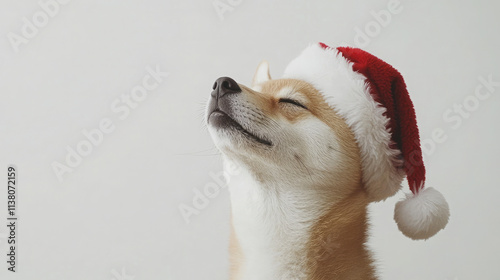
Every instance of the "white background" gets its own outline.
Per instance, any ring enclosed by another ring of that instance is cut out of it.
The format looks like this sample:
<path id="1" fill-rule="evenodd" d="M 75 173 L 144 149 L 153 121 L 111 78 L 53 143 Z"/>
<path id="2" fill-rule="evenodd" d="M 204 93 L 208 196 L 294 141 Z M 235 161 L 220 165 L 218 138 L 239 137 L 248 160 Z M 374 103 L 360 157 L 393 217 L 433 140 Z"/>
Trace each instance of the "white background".
<path id="1" fill-rule="evenodd" d="M 263 59 L 270 60 L 272 76 L 279 77 L 287 63 L 310 43 L 321 41 L 333 46 L 344 43 L 356 46 L 356 31 L 370 27 L 371 36 L 361 44 L 363 48 L 393 65 L 403 74 L 415 105 L 422 139 L 430 139 L 435 129 L 442 129 L 447 137 L 425 155 L 429 185 L 438 189 L 446 196 L 451 208 L 451 219 L 447 228 L 428 241 L 413 241 L 401 235 L 392 219 L 394 204 L 403 194 L 369 207 L 372 224 L 370 246 L 374 253 L 381 279 L 431 280 L 500 279 L 500 213 L 498 171 L 500 120 L 500 86 L 495 86 L 489 97 L 474 106 L 474 92 L 482 77 L 500 81 L 499 1 L 401 1 L 402 10 L 377 30 L 373 14 L 386 9 L 388 1 L 230 1 L 235 6 L 219 16 L 211 1 L 109 0 L 70 1 L 16 51 L 7 37 L 11 32 L 21 36 L 25 17 L 30 21 L 41 8 L 37 1 L 3 0 L 0 5 L 0 245 L 0 279 L 116 279 L 226 279 L 229 224 L 229 202 L 226 188 L 186 224 L 178 209 L 181 203 L 191 206 L 195 188 L 200 191 L 213 180 L 208 173 L 221 171 L 220 159 L 203 124 L 203 108 L 215 78 L 229 76 L 244 84 L 249 84 L 256 66 Z M 6 170 L 9 163 L 18 166 L 18 273 L 7 272 L 6 184 Z M 73 149 L 83 140 L 82 129 L 96 129 L 103 118 L 110 118 L 115 126 L 81 163 L 59 181 L 52 168 L 53 161 L 64 163 L 68 146 Z M 112 102 L 141 83 L 149 65 L 171 74 L 122 121 L 111 109 Z M 443 114 L 466 100 L 472 109 L 460 124 L 443 120 Z"/>

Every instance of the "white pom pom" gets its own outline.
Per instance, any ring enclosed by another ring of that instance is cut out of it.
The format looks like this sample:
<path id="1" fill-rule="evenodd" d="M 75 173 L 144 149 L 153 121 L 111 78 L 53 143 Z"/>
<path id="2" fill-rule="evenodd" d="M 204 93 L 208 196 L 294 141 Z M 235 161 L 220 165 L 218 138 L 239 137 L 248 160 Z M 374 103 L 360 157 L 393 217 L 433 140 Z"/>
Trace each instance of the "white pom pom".
<path id="1" fill-rule="evenodd" d="M 427 239 L 431 237 L 446 226 L 450 215 L 449 211 L 449 207 L 443 195 L 433 188 L 425 188 L 415 195 L 411 194 L 407 194 L 405 199 L 396 203 L 394 218 L 401 232 L 408 237 L 415 240 L 422 239 Z"/>

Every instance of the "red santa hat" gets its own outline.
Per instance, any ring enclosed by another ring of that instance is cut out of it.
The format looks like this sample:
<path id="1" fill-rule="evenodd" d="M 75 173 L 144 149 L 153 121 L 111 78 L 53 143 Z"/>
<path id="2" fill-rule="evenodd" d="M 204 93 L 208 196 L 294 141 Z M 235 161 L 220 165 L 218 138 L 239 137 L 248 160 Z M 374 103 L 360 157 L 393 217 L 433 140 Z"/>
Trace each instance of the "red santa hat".
<path id="1" fill-rule="evenodd" d="M 284 77 L 304 80 L 310 83 L 323 94 L 330 105 L 346 122 L 353 132 L 360 149 L 362 161 L 362 178 L 366 191 L 372 201 L 380 201 L 392 196 L 400 189 L 403 178 L 407 177 L 411 194 L 407 194 L 405 199 L 396 204 L 394 219 L 402 233 L 413 239 L 428 239 L 446 226 L 449 218 L 449 207 L 443 195 L 433 188 L 425 187 L 425 168 L 423 163 L 418 130 L 414 108 L 407 91 L 405 83 L 400 73 L 387 63 L 360 49 L 347 47 L 331 48 L 322 43 L 311 45 L 287 66 Z"/>

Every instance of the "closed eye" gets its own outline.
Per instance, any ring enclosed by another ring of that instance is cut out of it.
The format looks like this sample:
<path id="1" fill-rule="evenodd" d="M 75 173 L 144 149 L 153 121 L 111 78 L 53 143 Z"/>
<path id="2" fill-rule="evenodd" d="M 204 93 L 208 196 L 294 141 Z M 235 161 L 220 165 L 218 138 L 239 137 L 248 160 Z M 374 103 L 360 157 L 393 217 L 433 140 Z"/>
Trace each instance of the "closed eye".
<path id="1" fill-rule="evenodd" d="M 308 108 L 306 106 L 295 100 L 287 98 L 280 98 L 279 101 L 281 103 L 287 103 L 292 104 L 294 105 L 302 108 L 308 110 Z"/>

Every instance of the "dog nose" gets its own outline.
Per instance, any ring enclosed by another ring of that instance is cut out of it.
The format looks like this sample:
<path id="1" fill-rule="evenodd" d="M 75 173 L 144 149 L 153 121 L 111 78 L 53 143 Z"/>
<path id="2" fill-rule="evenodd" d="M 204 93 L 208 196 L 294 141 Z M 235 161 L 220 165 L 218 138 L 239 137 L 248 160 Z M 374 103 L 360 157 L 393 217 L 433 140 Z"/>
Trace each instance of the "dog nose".
<path id="1" fill-rule="evenodd" d="M 232 78 L 226 77 L 219 77 L 215 82 L 213 86 L 213 90 L 211 94 L 212 97 L 216 98 L 220 98 L 226 94 L 234 93 L 238 93 L 241 92 L 241 89 L 236 82 Z"/>

